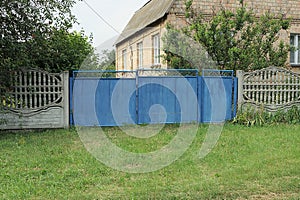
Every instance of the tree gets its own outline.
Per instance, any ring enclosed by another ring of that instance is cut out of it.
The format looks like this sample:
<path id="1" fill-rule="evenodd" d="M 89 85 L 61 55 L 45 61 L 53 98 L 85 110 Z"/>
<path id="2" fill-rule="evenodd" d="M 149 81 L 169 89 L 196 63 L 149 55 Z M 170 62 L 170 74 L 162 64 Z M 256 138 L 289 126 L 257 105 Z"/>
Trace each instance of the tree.
<path id="1" fill-rule="evenodd" d="M 116 70 L 115 63 L 116 65 L 115 56 L 115 50 L 110 50 L 106 49 L 101 52 L 101 57 L 98 69 L 109 70 Z"/>
<path id="2" fill-rule="evenodd" d="M 70 32 L 70 28 L 77 21 L 71 12 L 71 8 L 76 2 L 76 0 L 19 0 L 15 1 L 9 0 L 0 0 L 0 65 L 0 99 L 5 98 L 5 94 L 11 85 L 9 76 L 13 70 L 17 70 L 21 68 L 37 68 L 44 69 L 50 72 L 60 72 L 65 70 L 78 69 L 83 61 L 90 65 L 96 66 L 98 61 L 94 53 L 94 49 L 91 44 L 91 38 L 86 37 L 83 32 Z"/>
<path id="3" fill-rule="evenodd" d="M 164 54 L 162 55 L 163 61 L 167 63 L 168 67 L 175 69 L 200 69 L 210 67 L 215 67 L 212 61 L 207 55 L 205 49 L 194 40 L 190 37 L 189 37 L 181 31 L 176 29 L 170 25 L 167 25 L 167 32 L 162 36 Z"/>
<path id="4" fill-rule="evenodd" d="M 31 65 L 51 72 L 58 72 L 72 70 L 78 70 L 81 66 L 83 62 L 91 68 L 96 68 L 98 61 L 96 56 L 94 52 L 94 48 L 91 43 L 92 38 L 85 36 L 83 31 L 79 32 L 75 31 L 71 32 L 71 33 L 65 30 L 54 30 L 50 36 L 50 37 L 40 41 L 40 44 L 33 44 L 39 48 L 33 50 L 33 54 L 37 56 L 31 59 Z M 30 41 L 34 43 L 36 41 Z"/>
<path id="5" fill-rule="evenodd" d="M 241 6 L 234 11 L 229 10 L 223 7 L 209 19 L 205 18 L 192 7 L 193 3 L 193 0 L 186 1 L 186 14 L 188 26 L 181 30 L 185 34 L 204 47 L 204 48 L 214 61 L 216 62 L 220 69 L 240 69 L 248 71 L 273 66 L 285 66 L 290 46 L 279 39 L 279 35 L 280 31 L 287 30 L 290 25 L 290 20 L 284 18 L 284 15 L 275 15 L 267 12 L 258 17 L 249 9 L 245 5 L 242 0 L 240 2 Z"/>
<path id="6" fill-rule="evenodd" d="M 6 0 L 2 0 L 0 4 L 0 15 L 1 33 L 2 45 L 6 43 L 20 41 L 27 41 L 32 39 L 32 38 L 41 36 L 51 32 L 52 28 L 59 29 L 64 29 L 66 30 L 72 27 L 72 26 L 76 21 L 74 17 L 71 12 L 71 8 L 76 2 L 76 0 L 20 0 L 16 1 Z"/>
<path id="7" fill-rule="evenodd" d="M 1 25 L 0 34 L 0 67 L 3 68 L 5 66 L 9 68 L 14 68 L 27 66 L 31 64 L 31 60 L 35 57 L 35 50 L 42 48 L 41 43 L 53 33 L 53 30 L 69 30 L 76 21 L 74 16 L 71 13 L 71 7 L 75 4 L 76 0 L 20 0 L 16 1 L 6 0 L 2 0 L 0 4 L 0 27 Z"/>
<path id="8" fill-rule="evenodd" d="M 91 44 L 92 37 L 85 36 L 84 32 L 70 32 L 70 28 L 77 21 L 71 12 L 71 7 L 75 4 L 76 0 L 23 0 L 14 1 L 8 0 L 3 0 L 0 4 L 0 23 L 1 27 L 0 36 L 0 62 L 1 72 L 5 71 L 14 70 L 20 68 L 38 68 L 46 70 L 50 72 L 60 72 L 66 70 L 79 69 L 83 61 L 88 61 L 87 57 L 90 55 L 89 65 L 97 65 L 97 61 L 96 56 L 93 56 L 94 50 Z"/>

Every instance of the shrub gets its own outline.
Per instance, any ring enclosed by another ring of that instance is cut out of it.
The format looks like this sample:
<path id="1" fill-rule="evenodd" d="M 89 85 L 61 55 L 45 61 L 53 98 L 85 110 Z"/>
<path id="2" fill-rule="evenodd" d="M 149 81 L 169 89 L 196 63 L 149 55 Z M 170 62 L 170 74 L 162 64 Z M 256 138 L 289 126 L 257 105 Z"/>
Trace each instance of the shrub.
<path id="1" fill-rule="evenodd" d="M 300 110 L 297 106 L 293 106 L 289 109 L 285 110 L 280 110 L 276 112 L 269 112 L 265 111 L 263 107 L 256 109 L 252 107 L 248 107 L 244 110 L 238 112 L 237 116 L 233 119 L 232 123 L 237 124 L 239 124 L 247 126 L 260 126 L 274 124 L 278 124 L 282 123 L 289 124 L 295 124 L 300 123 Z"/>

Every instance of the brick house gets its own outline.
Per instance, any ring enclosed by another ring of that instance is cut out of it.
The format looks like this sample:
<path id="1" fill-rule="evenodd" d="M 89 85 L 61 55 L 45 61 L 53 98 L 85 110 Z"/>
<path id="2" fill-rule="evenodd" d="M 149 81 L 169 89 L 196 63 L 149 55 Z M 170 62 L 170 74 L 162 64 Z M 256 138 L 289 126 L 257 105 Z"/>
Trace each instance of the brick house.
<path id="1" fill-rule="evenodd" d="M 162 49 L 162 37 L 166 30 L 166 25 L 169 23 L 176 27 L 182 27 L 185 23 L 185 0 L 149 0 L 144 6 L 137 11 L 135 13 L 116 42 L 116 70 L 135 70 L 139 68 L 149 68 L 154 67 L 167 68 L 166 64 L 163 63 L 160 57 L 163 52 Z M 278 14 L 281 13 L 285 13 L 287 17 L 292 18 L 291 28 L 287 31 L 281 32 L 280 37 L 286 41 L 297 47 L 300 47 L 300 0 L 243 0 L 247 7 L 253 9 L 258 15 L 268 11 Z M 194 0 L 194 5 L 204 16 L 208 17 L 212 16 L 212 11 L 220 9 L 221 6 L 233 10 L 240 6 L 239 0 Z M 300 50 L 295 51 L 290 53 L 288 62 L 295 71 L 300 71 Z"/>

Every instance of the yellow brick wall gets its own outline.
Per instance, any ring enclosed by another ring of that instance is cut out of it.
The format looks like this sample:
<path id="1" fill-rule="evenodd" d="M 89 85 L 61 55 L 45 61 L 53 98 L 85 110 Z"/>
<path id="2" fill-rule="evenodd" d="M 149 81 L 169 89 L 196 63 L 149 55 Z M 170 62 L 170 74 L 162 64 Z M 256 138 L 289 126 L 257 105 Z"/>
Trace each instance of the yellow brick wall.
<path id="1" fill-rule="evenodd" d="M 287 17 L 291 17 L 298 20 L 300 19 L 300 1 L 298 0 L 244 0 L 244 3 L 248 8 L 253 9 L 254 13 L 261 14 L 267 11 L 269 11 L 275 13 L 283 13 L 287 15 Z M 219 10 L 222 6 L 229 9 L 233 10 L 240 6 L 239 1 L 240 0 L 194 0 L 193 7 L 200 11 L 201 12 L 207 14 L 211 14 L 213 10 L 214 11 L 215 11 Z M 177 12 L 184 7 L 184 3 L 185 1 L 180 0 L 176 0 L 175 3 L 175 8 L 173 11 Z"/>
<path id="2" fill-rule="evenodd" d="M 250 9 L 252 9 L 255 13 L 259 15 L 265 12 L 271 12 L 277 14 L 284 14 L 288 17 L 294 19 L 293 23 L 300 23 L 300 0 L 244 0 L 244 4 Z M 231 10 L 235 10 L 236 8 L 240 7 L 239 0 L 193 0 L 193 8 L 202 13 L 203 14 L 211 15 L 213 12 L 217 12 L 222 7 L 224 7 Z M 170 13 L 185 14 L 185 0 L 176 0 L 171 8 Z"/>

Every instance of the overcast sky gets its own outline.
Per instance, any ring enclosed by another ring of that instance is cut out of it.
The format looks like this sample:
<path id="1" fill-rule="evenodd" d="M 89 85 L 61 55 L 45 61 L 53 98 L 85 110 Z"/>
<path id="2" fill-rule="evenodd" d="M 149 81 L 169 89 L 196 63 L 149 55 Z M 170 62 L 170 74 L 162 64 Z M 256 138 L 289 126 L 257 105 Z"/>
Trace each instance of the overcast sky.
<path id="1" fill-rule="evenodd" d="M 83 0 L 83 2 L 79 2 L 75 5 L 73 9 L 73 13 L 77 18 L 80 25 L 74 27 L 75 30 L 79 30 L 81 29 L 85 30 L 85 33 L 88 34 L 92 33 L 94 38 L 94 46 L 96 47 L 105 45 L 108 46 L 113 42 L 114 38 L 118 36 L 122 31 L 133 15 L 135 11 L 136 11 L 149 1 L 147 0 Z M 109 24 L 107 24 L 100 18 L 102 18 Z M 91 6 L 92 8 L 88 7 Z"/>

